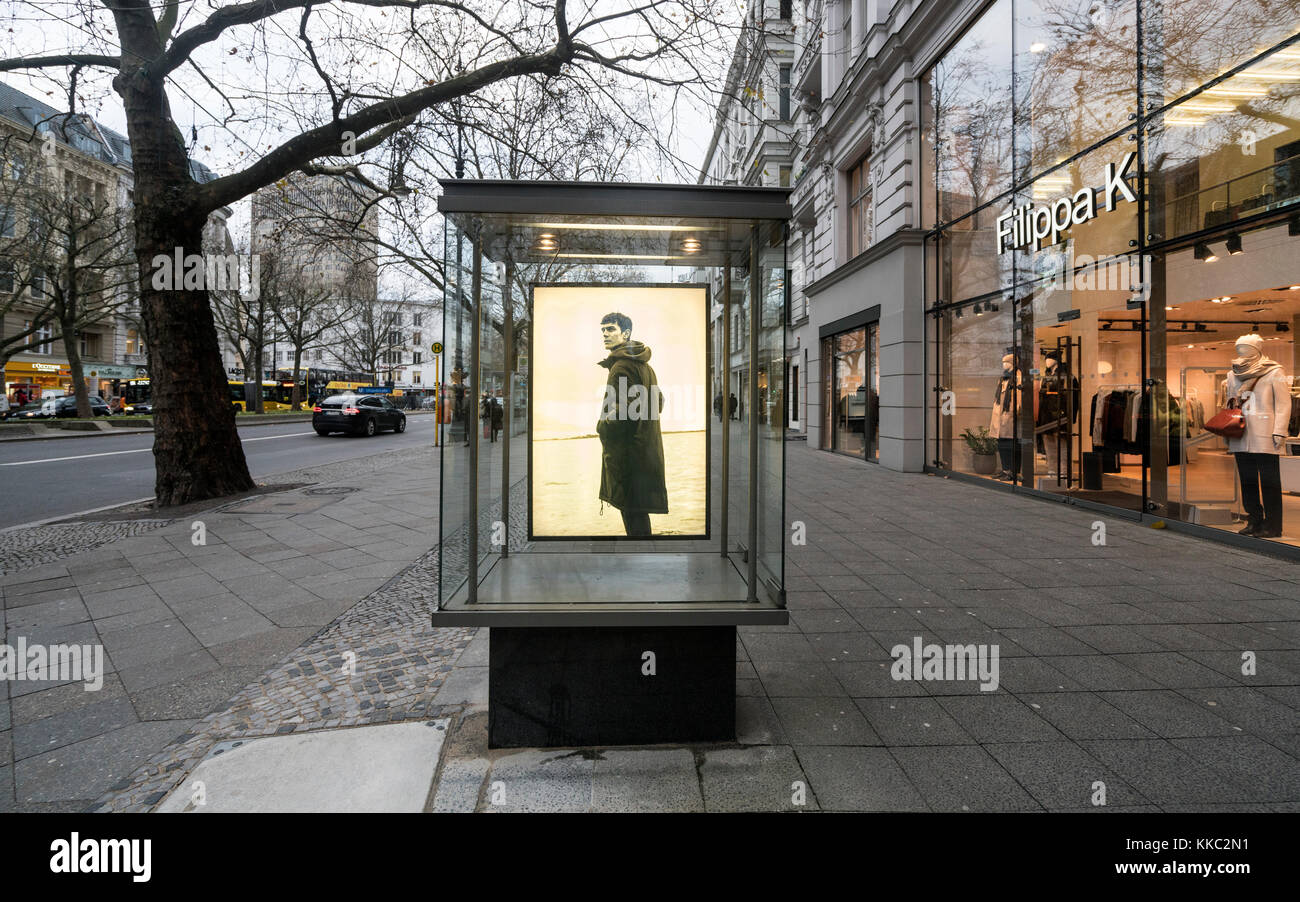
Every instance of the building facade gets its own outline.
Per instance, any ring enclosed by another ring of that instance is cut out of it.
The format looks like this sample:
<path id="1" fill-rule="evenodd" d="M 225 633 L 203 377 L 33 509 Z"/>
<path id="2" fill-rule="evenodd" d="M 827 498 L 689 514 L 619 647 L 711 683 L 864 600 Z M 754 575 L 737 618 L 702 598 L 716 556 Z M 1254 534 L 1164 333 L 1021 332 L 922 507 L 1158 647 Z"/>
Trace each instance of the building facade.
<path id="1" fill-rule="evenodd" d="M 1300 546 L 1300 407 L 1295 386 L 1300 299 L 1300 7 L 1298 0 L 809 0 L 796 9 L 793 84 L 799 103 L 791 234 L 792 313 L 798 344 L 800 422 L 813 446 L 900 470 L 939 472 L 1287 553 Z M 1205 426 L 1234 397 L 1247 406 L 1243 437 L 1226 438 Z"/>
<path id="2" fill-rule="evenodd" d="M 786 0 L 750 0 L 735 51 L 730 63 L 721 102 L 715 116 L 713 131 L 698 181 L 711 184 L 789 187 L 792 183 L 795 160 L 798 112 L 792 84 L 798 29 L 797 3 Z M 749 379 L 742 336 L 747 334 L 746 303 L 734 304 L 725 322 L 723 306 L 715 301 L 710 312 L 710 342 L 717 359 L 722 359 L 723 331 L 731 333 L 731 358 L 725 383 L 719 373 L 711 389 L 712 398 L 736 399 L 734 417 L 741 416 Z M 769 395 L 767 373 L 760 369 L 759 378 L 762 415 L 780 418 L 779 399 Z M 799 405 L 793 405 L 785 412 L 792 428 L 799 430 Z M 711 297 L 720 298 L 722 287 L 715 274 Z M 788 359 L 797 353 L 797 343 L 786 349 Z"/>
<path id="3" fill-rule="evenodd" d="M 108 214 L 129 218 L 134 196 L 131 149 L 127 138 L 83 113 L 66 118 L 62 112 L 0 82 L 0 156 L 4 157 L 3 181 L 0 185 L 0 205 L 9 207 L 1 216 L 0 239 L 24 239 L 39 217 L 29 194 L 25 209 L 21 189 L 14 183 L 26 176 L 34 187 L 64 185 Z M 129 229 L 115 231 L 116 257 L 126 261 L 125 271 L 109 278 L 104 296 L 90 303 L 103 313 L 89 316 L 75 338 L 89 392 L 108 398 L 118 393 L 126 380 L 147 376 L 147 351 L 139 318 L 138 295 L 129 271 L 135 264 Z M 20 350 L 4 361 L 4 392 L 11 398 L 21 385 L 27 395 L 72 391 L 72 374 L 63 340 L 53 340 Z M 33 261 L 16 259 L 0 264 L 0 328 L 5 336 L 17 336 L 49 313 L 50 296 L 41 278 L 17 278 L 17 271 Z M 204 235 L 205 247 L 225 248 L 230 242 L 227 225 L 231 210 L 224 207 L 209 216 Z M 198 161 L 191 161 L 191 172 L 196 180 L 209 181 L 216 176 Z M 37 161 L 41 171 L 21 173 L 18 167 Z M 53 322 L 38 332 L 51 337 L 58 331 Z"/>

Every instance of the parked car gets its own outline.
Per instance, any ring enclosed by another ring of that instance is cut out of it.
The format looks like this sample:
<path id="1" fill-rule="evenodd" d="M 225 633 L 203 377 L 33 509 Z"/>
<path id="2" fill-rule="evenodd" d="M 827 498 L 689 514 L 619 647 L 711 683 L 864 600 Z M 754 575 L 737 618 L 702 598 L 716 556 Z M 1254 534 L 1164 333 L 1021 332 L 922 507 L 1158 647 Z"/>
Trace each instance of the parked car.
<path id="1" fill-rule="evenodd" d="M 60 418 L 72 418 L 77 416 L 77 407 L 75 395 L 68 395 L 43 402 L 49 412 L 45 415 Z M 108 405 L 100 396 L 92 395 L 89 398 L 92 416 L 111 416 L 112 412 Z"/>
<path id="2" fill-rule="evenodd" d="M 326 436 L 334 432 L 349 432 L 354 434 L 373 435 L 387 428 L 399 433 L 405 432 L 407 416 L 386 397 L 379 395 L 344 394 L 329 396 L 313 407 L 312 426 L 319 435 Z"/>
<path id="3" fill-rule="evenodd" d="M 38 401 L 28 403 L 19 407 L 13 407 L 3 416 L 6 421 L 26 420 L 44 418 L 47 416 L 44 412 L 44 402 Z"/>

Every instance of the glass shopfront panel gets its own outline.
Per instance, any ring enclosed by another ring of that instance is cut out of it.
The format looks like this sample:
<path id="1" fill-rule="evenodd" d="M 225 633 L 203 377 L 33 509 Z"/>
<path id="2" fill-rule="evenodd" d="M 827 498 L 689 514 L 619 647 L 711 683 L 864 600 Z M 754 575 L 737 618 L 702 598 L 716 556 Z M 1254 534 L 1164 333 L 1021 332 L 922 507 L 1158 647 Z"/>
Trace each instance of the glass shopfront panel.
<path id="1" fill-rule="evenodd" d="M 960 63 L 975 74 L 1003 71 L 1007 49 L 973 39 L 1007 4 L 997 3 L 921 81 L 921 99 L 935 125 L 922 186 L 933 186 L 934 218 L 946 226 L 926 238 L 926 300 L 931 316 L 928 379 L 934 466 L 1045 492 L 1300 546 L 1300 397 L 1294 336 L 1300 327 L 1300 133 L 1300 1 L 1229 3 L 1013 0 L 1015 101 L 1011 135 L 1016 169 L 1008 181 L 990 177 L 984 156 L 953 154 L 943 122 L 958 107 L 941 89 Z M 1204 429 L 1232 392 L 1261 371 L 1268 377 L 1246 439 L 1229 441 Z M 1005 214 L 1023 209 L 1031 220 L 1064 198 L 1072 202 L 1066 221 L 1044 238 L 1008 231 Z M 966 191 L 978 203 L 956 204 L 955 172 L 983 174 L 979 185 L 1004 185 L 998 192 Z M 1137 25 L 1145 41 L 1143 116 L 1137 116 Z"/>
<path id="2" fill-rule="evenodd" d="M 946 469 L 1012 481 L 1019 470 L 1016 442 L 1016 419 L 1030 402 L 1028 368 L 1018 359 L 1012 305 L 991 300 L 952 308 L 936 319 L 936 354 L 938 383 L 941 389 L 936 424 L 938 439 L 937 458 Z"/>
<path id="3" fill-rule="evenodd" d="M 1165 239 L 1225 226 L 1232 222 L 1300 202 L 1300 48 L 1287 48 L 1270 53 L 1238 74 L 1158 114 L 1151 120 L 1146 145 L 1146 166 L 1150 188 L 1147 232 Z"/>
<path id="4" fill-rule="evenodd" d="M 1015 0 L 1015 41 L 1017 181 L 1021 182 L 1128 126 L 1136 103 L 1136 0 L 1102 3 L 1091 0 Z"/>
<path id="5" fill-rule="evenodd" d="M 1151 433 L 1150 499 L 1154 513 L 1233 532 L 1244 532 L 1300 546 L 1300 411 L 1295 378 L 1298 362 L 1295 336 L 1300 326 L 1300 236 L 1292 235 L 1285 221 L 1243 233 L 1241 253 L 1211 261 L 1197 259 L 1193 246 L 1152 255 L 1152 321 L 1160 324 L 1150 334 L 1149 369 L 1156 399 L 1155 420 L 1169 439 Z M 1205 422 L 1226 405 L 1231 389 L 1253 390 L 1256 409 L 1241 440 L 1227 439 L 1205 430 Z M 1243 359 L 1236 345 L 1243 338 L 1260 349 L 1258 369 L 1233 382 L 1234 361 Z"/>
<path id="6" fill-rule="evenodd" d="M 964 35 L 933 69 L 930 82 L 931 108 L 935 126 L 935 183 L 938 190 L 938 220 L 947 222 L 964 215 L 1008 189 L 1011 182 L 1012 134 L 1011 0 L 998 0 Z"/>
<path id="7" fill-rule="evenodd" d="M 1143 39 L 1143 75 L 1147 97 L 1158 106 L 1188 94 L 1240 63 L 1300 32 L 1300 0 L 1142 0 L 1141 7 Z"/>

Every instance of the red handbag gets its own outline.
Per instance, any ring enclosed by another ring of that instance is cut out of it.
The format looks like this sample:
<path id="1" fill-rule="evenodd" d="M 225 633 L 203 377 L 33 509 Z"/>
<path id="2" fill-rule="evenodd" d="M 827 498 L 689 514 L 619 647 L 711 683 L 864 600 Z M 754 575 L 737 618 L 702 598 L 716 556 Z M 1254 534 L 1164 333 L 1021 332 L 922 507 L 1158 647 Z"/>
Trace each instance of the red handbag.
<path id="1" fill-rule="evenodd" d="M 1240 438 L 1246 432 L 1246 423 L 1243 411 L 1235 406 L 1236 398 L 1228 400 L 1228 406 L 1221 410 L 1205 423 L 1205 429 L 1210 432 L 1228 438 Z"/>

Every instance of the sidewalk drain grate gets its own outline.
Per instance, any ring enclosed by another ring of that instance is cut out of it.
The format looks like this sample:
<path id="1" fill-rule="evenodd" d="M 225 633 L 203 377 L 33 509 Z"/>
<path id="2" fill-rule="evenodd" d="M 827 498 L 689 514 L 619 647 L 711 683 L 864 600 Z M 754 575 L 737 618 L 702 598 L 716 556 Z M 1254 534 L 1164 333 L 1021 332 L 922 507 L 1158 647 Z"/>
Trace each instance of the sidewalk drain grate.
<path id="1" fill-rule="evenodd" d="M 360 490 L 356 487 L 340 486 L 335 486 L 331 487 L 324 487 L 304 490 L 304 494 L 317 496 L 324 495 L 346 495 Z"/>

